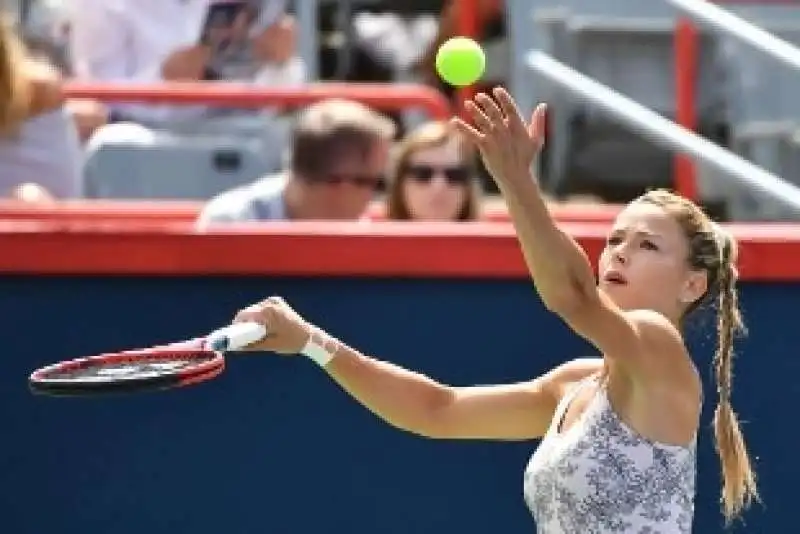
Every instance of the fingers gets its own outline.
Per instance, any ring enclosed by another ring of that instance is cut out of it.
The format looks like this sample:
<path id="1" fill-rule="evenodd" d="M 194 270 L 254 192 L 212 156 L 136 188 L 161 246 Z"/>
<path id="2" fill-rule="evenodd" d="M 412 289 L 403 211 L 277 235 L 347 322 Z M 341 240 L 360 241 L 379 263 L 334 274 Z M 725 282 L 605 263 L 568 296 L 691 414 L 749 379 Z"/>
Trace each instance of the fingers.
<path id="1" fill-rule="evenodd" d="M 238 312 L 231 323 L 254 322 L 263 325 L 269 333 L 272 328 L 272 321 L 275 307 L 279 305 L 283 301 L 278 297 L 271 297 L 260 303 L 249 306 Z M 243 352 L 273 350 L 275 341 L 268 336 L 239 350 Z"/>
<path id="2" fill-rule="evenodd" d="M 508 120 L 510 129 L 515 132 L 518 132 L 526 130 L 526 125 L 517 105 L 509 93 L 503 88 L 499 87 L 492 91 L 503 113 Z"/>
<path id="3" fill-rule="evenodd" d="M 469 112 L 480 132 L 485 134 L 492 131 L 493 127 L 492 122 L 489 118 L 475 102 L 474 100 L 467 100 L 464 105 L 466 110 Z"/>
<path id="4" fill-rule="evenodd" d="M 238 312 L 232 321 L 233 323 L 254 322 L 265 325 L 266 317 L 263 308 L 259 305 L 252 305 Z"/>
<path id="5" fill-rule="evenodd" d="M 532 115 L 531 123 L 533 126 L 542 125 L 546 117 L 547 108 L 547 104 L 543 103 L 539 103 L 536 107 Z"/>
<path id="6" fill-rule="evenodd" d="M 244 351 L 262 351 L 279 352 L 281 348 L 282 342 L 280 339 L 268 336 L 244 348 Z"/>
<path id="7" fill-rule="evenodd" d="M 492 123 L 493 127 L 499 127 L 505 125 L 505 116 L 493 99 L 484 93 L 476 95 L 475 99 L 481 106 L 483 111 Z"/>
<path id="8" fill-rule="evenodd" d="M 529 133 L 531 138 L 540 145 L 544 143 L 545 138 L 547 105 L 543 103 L 537 106 L 532 114 L 531 123 L 529 127 Z"/>
<path id="9" fill-rule="evenodd" d="M 296 354 L 300 353 L 308 340 L 309 332 L 313 327 L 298 314 L 281 297 L 271 297 L 261 302 L 248 307 L 237 313 L 233 321 L 235 323 L 250 321 L 263 325 L 267 331 L 267 337 L 246 347 L 244 351 L 268 351 L 280 354 Z"/>
<path id="10" fill-rule="evenodd" d="M 264 325 L 269 332 L 270 327 L 269 320 L 273 311 L 286 305 L 284 300 L 280 297 L 272 296 L 260 303 L 249 306 L 238 312 L 234 318 L 233 323 L 250 322 L 255 322 Z"/>
<path id="11" fill-rule="evenodd" d="M 477 146 L 480 146 L 485 139 L 485 135 L 459 118 L 453 118 L 450 123 L 463 135 Z"/>
<path id="12" fill-rule="evenodd" d="M 474 99 L 465 101 L 465 107 L 474 120 L 479 132 L 485 134 L 499 130 L 508 130 L 512 133 L 519 134 L 527 132 L 528 128 L 521 114 L 517 105 L 507 90 L 499 87 L 493 90 L 494 99 L 485 93 L 478 93 Z"/>

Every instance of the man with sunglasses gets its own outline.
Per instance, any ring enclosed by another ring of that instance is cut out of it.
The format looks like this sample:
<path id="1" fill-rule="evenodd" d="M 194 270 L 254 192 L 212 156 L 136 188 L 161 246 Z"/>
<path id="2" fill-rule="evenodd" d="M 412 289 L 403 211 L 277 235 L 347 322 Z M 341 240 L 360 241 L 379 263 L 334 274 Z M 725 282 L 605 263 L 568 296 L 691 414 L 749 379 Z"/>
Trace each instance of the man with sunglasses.
<path id="1" fill-rule="evenodd" d="M 277 174 L 264 177 L 248 185 L 225 192 L 210 200 L 201 213 L 197 224 L 200 229 L 217 223 L 246 222 L 273 220 L 357 220 L 362 217 L 376 190 L 380 186 L 387 163 L 390 144 L 395 134 L 395 125 L 390 119 L 358 103 L 344 100 L 329 100 L 312 105 L 301 114 L 293 128 L 288 169 Z"/>

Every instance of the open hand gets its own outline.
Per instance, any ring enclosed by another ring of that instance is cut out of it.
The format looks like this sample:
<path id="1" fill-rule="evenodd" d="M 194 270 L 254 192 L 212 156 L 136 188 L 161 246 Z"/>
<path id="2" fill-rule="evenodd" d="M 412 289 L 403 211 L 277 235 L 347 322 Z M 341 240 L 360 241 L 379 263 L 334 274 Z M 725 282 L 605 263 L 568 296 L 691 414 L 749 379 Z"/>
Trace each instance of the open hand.
<path id="1" fill-rule="evenodd" d="M 509 93 L 504 88 L 496 88 L 493 92 L 496 101 L 484 93 L 478 94 L 474 99 L 465 102 L 465 107 L 472 117 L 475 125 L 471 126 L 459 118 L 453 119 L 456 127 L 478 148 L 485 166 L 501 190 L 519 180 L 528 180 L 533 162 L 541 150 L 544 144 L 546 104 L 539 104 L 533 113 L 530 124 L 523 119 L 517 105 Z"/>

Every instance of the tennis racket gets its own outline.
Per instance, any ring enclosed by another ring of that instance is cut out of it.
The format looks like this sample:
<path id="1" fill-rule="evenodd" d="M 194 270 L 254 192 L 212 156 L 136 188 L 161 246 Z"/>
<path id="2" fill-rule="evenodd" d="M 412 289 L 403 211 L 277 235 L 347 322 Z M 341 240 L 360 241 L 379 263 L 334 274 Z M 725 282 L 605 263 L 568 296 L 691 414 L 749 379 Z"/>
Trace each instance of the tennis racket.
<path id="1" fill-rule="evenodd" d="M 266 337 L 267 331 L 263 325 L 249 322 L 227 326 L 203 337 L 162 346 L 99 355 L 63 361 L 37 369 L 29 377 L 29 386 L 33 393 L 54 396 L 93 396 L 118 393 L 134 393 L 175 388 L 203 382 L 216 377 L 225 370 L 225 352 L 239 350 Z"/>

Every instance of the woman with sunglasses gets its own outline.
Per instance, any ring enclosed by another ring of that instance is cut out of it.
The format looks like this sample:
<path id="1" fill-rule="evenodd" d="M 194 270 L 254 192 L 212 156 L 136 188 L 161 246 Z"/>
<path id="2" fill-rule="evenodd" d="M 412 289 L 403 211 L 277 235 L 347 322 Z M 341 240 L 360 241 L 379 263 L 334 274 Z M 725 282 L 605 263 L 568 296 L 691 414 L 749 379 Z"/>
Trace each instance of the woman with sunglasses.
<path id="1" fill-rule="evenodd" d="M 395 163 L 389 182 L 387 201 L 388 218 L 394 220 L 463 221 L 478 219 L 482 194 L 476 177 L 475 152 L 467 145 L 459 132 L 446 122 L 427 122 L 408 134 L 398 145 Z"/>

